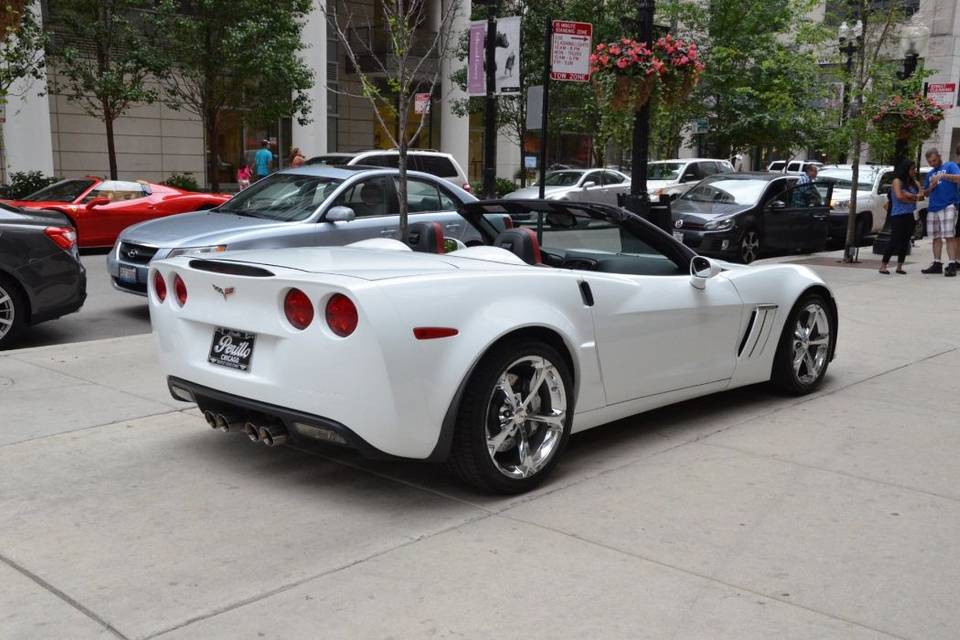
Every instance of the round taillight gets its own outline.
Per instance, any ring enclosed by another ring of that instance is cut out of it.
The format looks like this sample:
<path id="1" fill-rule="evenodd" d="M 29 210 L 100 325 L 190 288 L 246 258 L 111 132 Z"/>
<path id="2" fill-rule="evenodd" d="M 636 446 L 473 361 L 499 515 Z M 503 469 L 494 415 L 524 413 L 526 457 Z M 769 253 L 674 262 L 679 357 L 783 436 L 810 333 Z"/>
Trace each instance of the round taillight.
<path id="1" fill-rule="evenodd" d="M 356 306 L 348 297 L 341 294 L 334 294 L 327 302 L 325 313 L 327 323 L 331 330 L 337 335 L 341 337 L 346 337 L 353 333 L 358 324 L 358 314 Z"/>
<path id="2" fill-rule="evenodd" d="M 160 302 L 164 302 L 167 294 L 167 290 L 166 283 L 162 275 L 158 270 L 154 274 L 154 288 L 155 294 Z"/>
<path id="3" fill-rule="evenodd" d="M 180 306 L 184 306 L 187 300 L 187 289 L 185 284 L 181 277 L 177 274 L 174 278 L 174 287 L 176 298 Z"/>
<path id="4" fill-rule="evenodd" d="M 297 329 L 302 330 L 310 325 L 314 317 L 314 309 L 310 300 L 306 294 L 298 289 L 295 288 L 288 291 L 284 300 L 284 311 L 287 319 L 291 325 Z"/>

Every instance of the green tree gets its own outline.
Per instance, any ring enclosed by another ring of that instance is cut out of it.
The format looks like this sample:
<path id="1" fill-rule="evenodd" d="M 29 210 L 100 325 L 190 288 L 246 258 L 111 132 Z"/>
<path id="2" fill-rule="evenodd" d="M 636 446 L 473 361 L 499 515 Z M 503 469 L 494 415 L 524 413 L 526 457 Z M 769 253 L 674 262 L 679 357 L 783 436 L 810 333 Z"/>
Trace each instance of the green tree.
<path id="1" fill-rule="evenodd" d="M 261 124 L 292 115 L 302 124 L 309 122 L 310 102 L 306 92 L 314 83 L 313 73 L 302 61 L 300 53 L 305 47 L 303 28 L 306 15 L 313 7 L 311 0 L 276 0 L 266 5 L 260 0 L 159 0 L 157 27 L 167 45 L 162 55 L 170 60 L 172 69 L 160 79 L 164 101 L 172 108 L 193 113 L 203 121 L 207 151 L 208 180 L 213 190 L 220 189 L 215 148 L 224 112 L 231 109 L 242 112 L 247 122 Z M 322 42 L 312 46 L 325 46 Z"/>
<path id="2" fill-rule="evenodd" d="M 456 45 L 453 24 L 461 12 L 461 0 L 449 0 L 444 6 L 435 32 L 428 23 L 427 0 L 377 0 L 371 14 L 356 14 L 349 9 L 346 3 L 332 2 L 326 12 L 328 24 L 335 33 L 346 55 L 350 70 L 359 80 L 362 92 L 356 96 L 366 99 L 372 107 L 379 126 L 398 152 L 398 169 L 399 229 L 401 238 L 406 236 L 408 216 L 407 185 L 407 151 L 422 133 L 428 118 L 421 118 L 416 127 L 409 126 L 416 93 L 427 93 L 433 96 L 440 81 L 441 61 L 451 54 Z M 396 129 L 388 125 L 388 120 L 396 121 Z M 386 81 L 377 82 L 378 76 Z"/>
<path id="3" fill-rule="evenodd" d="M 57 56 L 56 69 L 60 78 L 55 89 L 88 114 L 103 121 L 105 125 L 110 177 L 116 179 L 118 173 L 113 122 L 135 103 L 153 103 L 159 95 L 148 83 L 149 76 L 164 71 L 164 62 L 152 54 L 151 37 L 147 27 L 150 21 L 145 12 L 152 6 L 150 0 L 49 0 L 50 14 L 54 20 L 51 26 L 58 35 L 52 53 Z"/>

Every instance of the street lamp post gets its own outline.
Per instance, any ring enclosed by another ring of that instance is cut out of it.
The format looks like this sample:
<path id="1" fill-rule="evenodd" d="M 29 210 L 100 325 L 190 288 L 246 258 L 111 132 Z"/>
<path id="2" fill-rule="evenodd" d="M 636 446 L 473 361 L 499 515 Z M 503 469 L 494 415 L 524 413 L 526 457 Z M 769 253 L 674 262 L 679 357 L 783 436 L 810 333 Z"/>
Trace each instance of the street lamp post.
<path id="1" fill-rule="evenodd" d="M 862 44 L 863 32 L 862 22 L 858 20 L 851 28 L 845 21 L 841 23 L 838 32 L 838 43 L 839 51 L 845 55 L 845 75 L 844 79 L 842 103 L 841 124 L 847 122 L 850 100 L 850 83 L 853 67 L 853 55 Z M 842 155 L 841 161 L 846 162 L 846 154 Z"/>
<path id="2" fill-rule="evenodd" d="M 906 81 L 915 73 L 918 66 L 922 51 L 925 47 L 929 36 L 929 30 L 926 26 L 919 24 L 911 24 L 901 29 L 901 52 L 903 56 L 903 69 L 897 74 L 900 81 Z M 896 166 L 907 156 L 907 140 L 897 139 L 893 161 Z"/>
<path id="3" fill-rule="evenodd" d="M 647 189 L 647 179 L 650 126 L 650 106 L 648 101 L 635 115 L 632 145 L 631 192 L 621 198 L 621 206 L 665 229 L 669 229 L 671 224 L 670 206 L 668 198 L 652 205 Z M 637 0 L 638 24 L 638 40 L 650 45 L 654 37 L 654 24 L 655 0 Z"/>

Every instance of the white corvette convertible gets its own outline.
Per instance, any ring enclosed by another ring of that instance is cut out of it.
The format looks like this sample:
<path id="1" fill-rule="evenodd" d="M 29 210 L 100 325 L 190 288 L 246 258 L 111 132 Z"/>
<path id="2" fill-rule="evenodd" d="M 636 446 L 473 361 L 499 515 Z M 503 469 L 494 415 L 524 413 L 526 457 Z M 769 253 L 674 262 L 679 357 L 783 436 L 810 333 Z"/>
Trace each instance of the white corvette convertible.
<path id="1" fill-rule="evenodd" d="M 635 215 L 603 205 L 509 200 L 468 203 L 461 213 L 487 243 L 469 247 L 443 237 L 440 225 L 411 225 L 405 244 L 393 239 L 368 240 L 350 246 L 224 253 L 216 257 L 182 256 L 152 264 L 149 294 L 151 318 L 171 393 L 178 399 L 197 403 L 211 427 L 240 432 L 267 445 L 342 445 L 370 455 L 445 461 L 462 479 L 490 492 L 522 492 L 538 484 L 556 465 L 570 434 L 656 407 L 766 380 L 793 394 L 809 393 L 820 385 L 836 348 L 837 308 L 829 288 L 812 270 L 794 265 L 735 267 L 703 258 Z"/>

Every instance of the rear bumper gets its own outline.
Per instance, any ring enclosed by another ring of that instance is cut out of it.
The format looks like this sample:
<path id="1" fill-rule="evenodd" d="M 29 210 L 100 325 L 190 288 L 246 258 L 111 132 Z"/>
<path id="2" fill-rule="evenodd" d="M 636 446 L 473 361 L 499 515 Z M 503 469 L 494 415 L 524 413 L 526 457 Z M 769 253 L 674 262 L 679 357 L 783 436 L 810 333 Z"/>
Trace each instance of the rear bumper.
<path id="1" fill-rule="evenodd" d="M 59 250 L 44 259 L 32 262 L 16 272 L 16 277 L 27 290 L 30 299 L 31 313 L 29 324 L 36 324 L 54 319 L 78 311 L 83 305 L 86 299 L 86 272 L 79 260 L 69 253 Z"/>
<path id="2" fill-rule="evenodd" d="M 369 458 L 391 458 L 395 457 L 372 446 L 348 427 L 334 420 L 320 416 L 285 408 L 214 389 L 168 375 L 167 382 L 171 394 L 176 400 L 196 402 L 200 410 L 230 411 L 242 414 L 244 420 L 281 422 L 286 430 L 289 442 L 300 448 L 321 448 L 327 445 L 342 446 L 355 450 Z M 322 430 L 331 433 L 337 437 L 328 434 L 321 437 L 306 435 L 312 433 L 322 433 Z"/>

